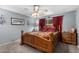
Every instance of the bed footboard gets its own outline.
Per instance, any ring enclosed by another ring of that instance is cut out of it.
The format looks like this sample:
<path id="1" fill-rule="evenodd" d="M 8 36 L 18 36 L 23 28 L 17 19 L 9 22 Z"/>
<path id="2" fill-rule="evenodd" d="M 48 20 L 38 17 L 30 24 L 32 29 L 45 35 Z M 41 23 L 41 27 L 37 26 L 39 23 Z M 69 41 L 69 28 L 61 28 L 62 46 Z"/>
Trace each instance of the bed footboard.
<path id="1" fill-rule="evenodd" d="M 44 52 L 53 52 L 55 48 L 55 47 L 51 40 L 48 40 L 44 38 L 37 36 L 26 33 L 24 35 L 22 30 L 21 35 L 21 44 L 27 44 L 31 46 Z"/>

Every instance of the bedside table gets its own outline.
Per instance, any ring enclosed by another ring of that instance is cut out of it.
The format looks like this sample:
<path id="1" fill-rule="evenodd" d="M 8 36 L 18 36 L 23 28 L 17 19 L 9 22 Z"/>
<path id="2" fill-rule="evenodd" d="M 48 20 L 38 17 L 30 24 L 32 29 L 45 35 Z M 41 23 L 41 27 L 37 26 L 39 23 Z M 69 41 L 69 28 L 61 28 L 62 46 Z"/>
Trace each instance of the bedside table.
<path id="1" fill-rule="evenodd" d="M 66 43 L 77 45 L 77 34 L 75 33 L 67 32 L 63 32 L 62 35 L 62 40 L 65 44 Z"/>

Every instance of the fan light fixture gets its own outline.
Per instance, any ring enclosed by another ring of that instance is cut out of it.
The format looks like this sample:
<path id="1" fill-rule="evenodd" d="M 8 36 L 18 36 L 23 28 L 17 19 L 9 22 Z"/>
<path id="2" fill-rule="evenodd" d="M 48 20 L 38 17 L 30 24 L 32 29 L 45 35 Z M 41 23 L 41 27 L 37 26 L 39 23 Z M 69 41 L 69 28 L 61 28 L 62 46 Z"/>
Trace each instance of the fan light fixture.
<path id="1" fill-rule="evenodd" d="M 39 5 L 34 5 L 32 16 L 36 18 L 38 15 L 39 17 Z"/>
<path id="2" fill-rule="evenodd" d="M 34 5 L 34 11 L 37 12 L 39 11 L 39 5 Z"/>

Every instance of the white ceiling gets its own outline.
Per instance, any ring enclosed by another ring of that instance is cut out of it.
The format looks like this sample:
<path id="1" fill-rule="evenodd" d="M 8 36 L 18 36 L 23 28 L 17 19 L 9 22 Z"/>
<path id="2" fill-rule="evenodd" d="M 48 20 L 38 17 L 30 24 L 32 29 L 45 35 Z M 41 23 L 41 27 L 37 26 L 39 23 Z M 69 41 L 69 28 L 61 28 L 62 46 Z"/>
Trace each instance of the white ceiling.
<path id="1" fill-rule="evenodd" d="M 54 14 L 58 13 L 62 13 L 71 11 L 76 10 L 77 7 L 78 9 L 79 5 L 40 5 L 40 9 L 42 13 L 43 11 L 44 15 L 43 16 Z M 33 8 L 33 5 L 0 5 L 0 8 L 4 9 L 18 13 L 23 15 L 30 16 L 31 16 Z"/>

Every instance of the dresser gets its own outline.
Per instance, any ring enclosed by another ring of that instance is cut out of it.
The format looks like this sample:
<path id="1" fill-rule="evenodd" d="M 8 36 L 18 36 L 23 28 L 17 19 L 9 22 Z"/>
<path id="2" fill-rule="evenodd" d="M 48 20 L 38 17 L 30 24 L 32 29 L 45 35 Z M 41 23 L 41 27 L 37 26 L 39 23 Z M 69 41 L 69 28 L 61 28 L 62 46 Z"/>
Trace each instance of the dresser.
<path id="1" fill-rule="evenodd" d="M 77 45 L 77 33 L 76 32 L 70 33 L 72 32 L 63 32 L 62 35 L 62 40 L 65 44 L 66 43 Z"/>

